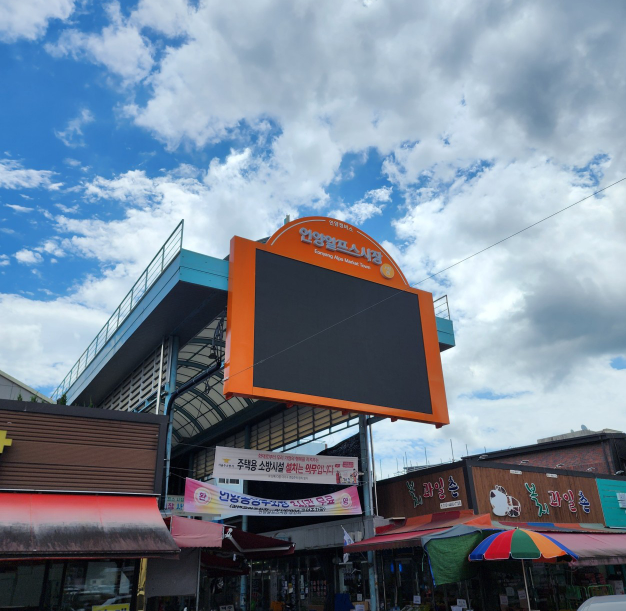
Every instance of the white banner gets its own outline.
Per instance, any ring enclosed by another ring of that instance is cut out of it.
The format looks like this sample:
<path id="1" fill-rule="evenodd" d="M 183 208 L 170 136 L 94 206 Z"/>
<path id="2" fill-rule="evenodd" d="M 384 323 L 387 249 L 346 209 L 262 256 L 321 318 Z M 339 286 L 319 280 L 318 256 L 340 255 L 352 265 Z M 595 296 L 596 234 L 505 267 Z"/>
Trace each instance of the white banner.
<path id="1" fill-rule="evenodd" d="M 358 462 L 356 457 L 342 457 L 290 454 L 279 453 L 223 447 L 216 447 L 213 477 L 218 478 L 234 478 L 248 480 L 271 481 L 284 481 L 296 483 L 310 483 L 352 485 L 358 484 Z"/>

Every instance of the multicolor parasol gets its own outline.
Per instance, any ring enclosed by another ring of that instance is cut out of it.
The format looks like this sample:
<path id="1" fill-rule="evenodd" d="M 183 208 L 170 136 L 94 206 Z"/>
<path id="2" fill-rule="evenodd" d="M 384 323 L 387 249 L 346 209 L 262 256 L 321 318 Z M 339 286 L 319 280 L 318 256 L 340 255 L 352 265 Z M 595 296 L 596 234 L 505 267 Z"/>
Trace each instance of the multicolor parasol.
<path id="1" fill-rule="evenodd" d="M 519 528 L 497 533 L 491 535 L 481 542 L 469 555 L 469 561 L 521 559 L 527 600 L 530 608 L 530 602 L 524 560 L 551 560 L 560 557 L 564 558 L 577 559 L 579 556 L 566 547 L 547 535 Z"/>
<path id="2" fill-rule="evenodd" d="M 506 560 L 510 559 L 525 560 L 550 560 L 555 558 L 568 556 L 572 559 L 578 559 L 577 555 L 566 547 L 548 535 L 519 528 L 512 530 L 496 533 L 488 537 L 477 546 L 475 550 L 470 553 L 469 561 L 490 560 Z"/>

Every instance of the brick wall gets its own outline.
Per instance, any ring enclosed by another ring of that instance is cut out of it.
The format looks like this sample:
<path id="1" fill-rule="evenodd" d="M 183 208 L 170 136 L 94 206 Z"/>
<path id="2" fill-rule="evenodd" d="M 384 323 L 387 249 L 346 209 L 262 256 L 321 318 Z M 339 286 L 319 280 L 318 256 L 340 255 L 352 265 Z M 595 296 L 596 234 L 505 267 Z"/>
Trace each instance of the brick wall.
<path id="1" fill-rule="evenodd" d="M 603 474 L 613 473 L 620 468 L 613 465 L 610 449 L 607 444 L 604 452 L 601 442 L 588 444 L 566 448 L 542 450 L 539 443 L 536 452 L 528 452 L 518 455 L 503 457 L 493 457 L 494 462 L 519 465 L 522 460 L 528 460 L 527 466 L 555 468 L 557 464 L 562 464 L 564 469 L 579 471 L 585 471 L 589 468 L 595 468 L 594 473 Z M 609 461 L 607 466 L 607 456 Z"/>

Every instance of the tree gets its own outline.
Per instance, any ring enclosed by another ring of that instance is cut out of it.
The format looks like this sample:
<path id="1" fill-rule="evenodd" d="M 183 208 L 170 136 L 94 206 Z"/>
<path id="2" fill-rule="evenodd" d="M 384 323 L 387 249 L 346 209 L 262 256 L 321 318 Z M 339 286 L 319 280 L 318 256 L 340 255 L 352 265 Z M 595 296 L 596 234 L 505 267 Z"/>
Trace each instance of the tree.
<path id="1" fill-rule="evenodd" d="M 57 404 L 62 405 L 67 405 L 67 396 L 65 392 L 62 396 L 57 399 Z"/>

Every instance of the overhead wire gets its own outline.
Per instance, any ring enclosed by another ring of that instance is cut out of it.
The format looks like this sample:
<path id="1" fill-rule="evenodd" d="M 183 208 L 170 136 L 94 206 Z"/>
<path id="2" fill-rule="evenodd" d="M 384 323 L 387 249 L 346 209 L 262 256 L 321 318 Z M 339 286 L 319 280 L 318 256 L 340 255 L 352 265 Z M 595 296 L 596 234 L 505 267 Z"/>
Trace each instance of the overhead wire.
<path id="1" fill-rule="evenodd" d="M 467 261 L 548 220 L 609 189 L 626 180 L 626 175 L 620 179 L 561 209 L 499 240 L 488 246 L 417 282 L 408 286 L 415 287 Z M 261 364 L 318 336 L 354 318 L 387 301 L 396 295 L 404 293 L 403 289 L 399 289 L 383 299 L 364 308 L 311 335 L 256 362 L 236 372 L 229 374 L 229 378 L 232 378 L 243 373 L 256 366 Z"/>

